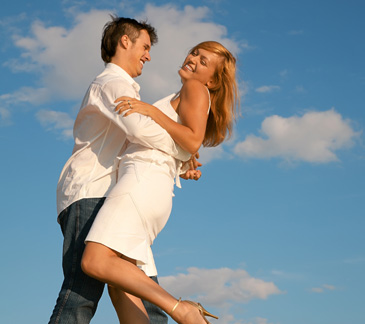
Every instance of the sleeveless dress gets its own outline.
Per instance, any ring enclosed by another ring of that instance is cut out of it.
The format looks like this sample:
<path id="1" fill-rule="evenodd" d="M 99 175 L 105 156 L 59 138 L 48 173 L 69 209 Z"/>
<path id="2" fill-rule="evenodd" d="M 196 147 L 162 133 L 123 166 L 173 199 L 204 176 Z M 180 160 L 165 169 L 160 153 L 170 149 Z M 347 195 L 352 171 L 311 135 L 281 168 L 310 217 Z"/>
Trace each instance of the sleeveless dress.
<path id="1" fill-rule="evenodd" d="M 118 175 L 118 181 L 106 199 L 95 220 L 85 241 L 97 242 L 128 257 L 136 260 L 138 266 L 149 276 L 156 276 L 157 272 L 151 248 L 154 240 L 167 222 L 171 212 L 174 183 L 175 178 L 177 186 L 180 186 L 179 175 L 182 163 L 171 156 L 161 151 L 145 147 L 139 144 L 129 143 L 119 162 Z M 172 94 L 152 104 L 175 121 L 181 123 L 178 115 L 170 103 L 176 94 Z"/>

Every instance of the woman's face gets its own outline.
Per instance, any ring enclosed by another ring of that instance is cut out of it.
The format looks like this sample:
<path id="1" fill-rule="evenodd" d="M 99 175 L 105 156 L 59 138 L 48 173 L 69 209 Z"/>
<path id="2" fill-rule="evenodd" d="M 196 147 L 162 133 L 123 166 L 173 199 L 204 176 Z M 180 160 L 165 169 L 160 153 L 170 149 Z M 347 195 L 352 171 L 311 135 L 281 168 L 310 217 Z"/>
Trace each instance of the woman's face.
<path id="1" fill-rule="evenodd" d="M 217 66 L 220 62 L 220 57 L 216 54 L 206 50 L 198 48 L 191 52 L 186 58 L 180 70 L 179 69 L 179 74 L 183 82 L 189 79 L 195 79 L 201 82 L 209 88 L 213 83 L 213 77 Z"/>

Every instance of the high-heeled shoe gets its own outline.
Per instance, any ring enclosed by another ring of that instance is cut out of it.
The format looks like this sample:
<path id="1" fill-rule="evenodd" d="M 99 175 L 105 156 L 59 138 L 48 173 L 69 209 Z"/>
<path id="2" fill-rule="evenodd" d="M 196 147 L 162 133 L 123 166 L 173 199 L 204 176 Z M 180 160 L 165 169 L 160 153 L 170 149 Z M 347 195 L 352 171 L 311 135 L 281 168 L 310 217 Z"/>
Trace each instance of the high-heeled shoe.
<path id="1" fill-rule="evenodd" d="M 210 313 L 199 303 L 187 300 L 182 301 L 185 302 L 193 306 L 198 309 L 201 315 L 207 324 L 211 324 L 210 323 L 206 318 L 206 316 L 212 317 L 213 318 L 218 319 L 218 317 Z M 182 300 L 181 301 L 181 296 L 173 308 L 170 313 L 170 317 Z"/>

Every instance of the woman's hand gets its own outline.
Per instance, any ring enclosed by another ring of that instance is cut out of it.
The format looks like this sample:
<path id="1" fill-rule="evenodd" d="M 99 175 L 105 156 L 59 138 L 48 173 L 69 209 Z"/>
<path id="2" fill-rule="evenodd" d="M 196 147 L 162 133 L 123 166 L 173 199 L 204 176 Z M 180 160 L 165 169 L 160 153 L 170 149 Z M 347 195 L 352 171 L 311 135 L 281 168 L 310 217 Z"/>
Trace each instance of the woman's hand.
<path id="1" fill-rule="evenodd" d="M 180 175 L 181 178 L 185 180 L 194 180 L 198 181 L 201 176 L 201 171 L 199 170 L 187 170 L 185 173 Z"/>
<path id="2" fill-rule="evenodd" d="M 153 110 L 157 109 L 157 108 L 149 104 L 136 99 L 130 97 L 125 96 L 115 99 L 115 103 L 119 102 L 120 103 L 116 106 L 115 111 L 119 114 L 120 114 L 124 113 L 123 117 L 125 117 L 133 113 L 139 113 L 146 116 L 151 116 L 153 112 Z"/>
<path id="3" fill-rule="evenodd" d="M 180 175 L 181 178 L 187 180 L 199 180 L 199 179 L 201 176 L 201 171 L 199 170 L 197 170 L 197 168 L 202 166 L 202 164 L 197 160 L 199 157 L 199 152 L 195 153 L 197 154 L 193 154 L 189 160 L 183 163 L 183 168 L 188 165 L 188 167 L 187 171 L 183 174 Z"/>

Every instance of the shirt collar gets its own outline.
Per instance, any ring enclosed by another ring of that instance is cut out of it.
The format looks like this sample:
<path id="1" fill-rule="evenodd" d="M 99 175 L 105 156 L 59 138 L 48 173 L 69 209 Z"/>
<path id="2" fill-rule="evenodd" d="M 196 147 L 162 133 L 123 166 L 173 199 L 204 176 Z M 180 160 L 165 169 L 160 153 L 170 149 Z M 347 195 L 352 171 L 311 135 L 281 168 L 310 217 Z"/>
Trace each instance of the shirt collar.
<path id="1" fill-rule="evenodd" d="M 112 70 L 120 75 L 130 83 L 137 93 L 140 91 L 140 86 L 124 69 L 117 65 L 113 63 L 107 63 L 106 68 Z"/>

